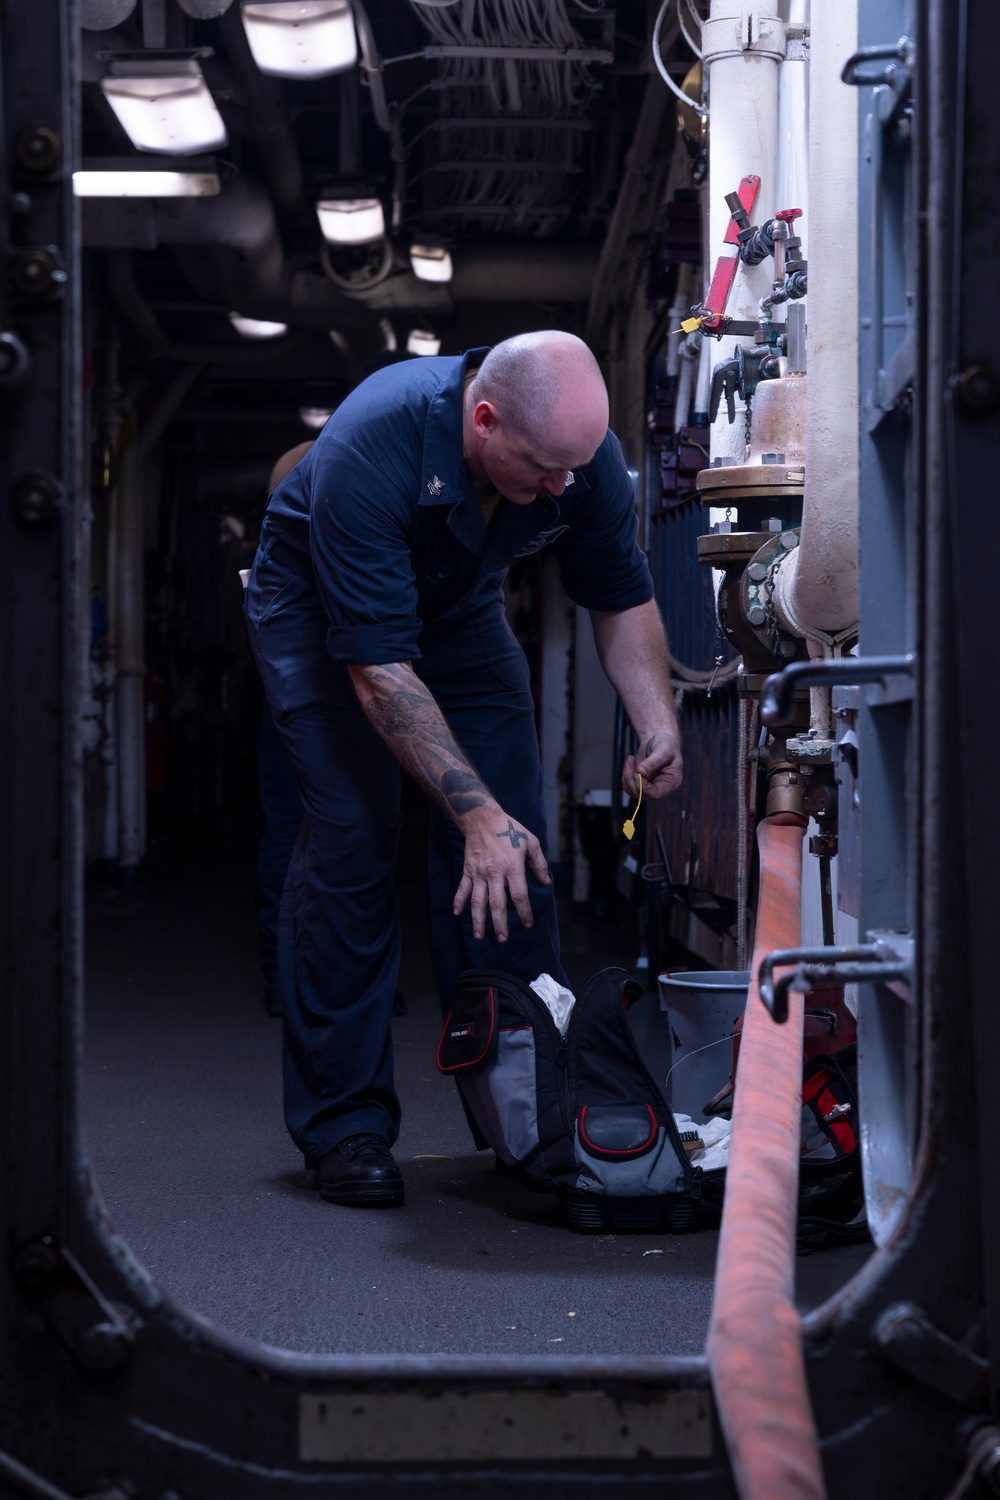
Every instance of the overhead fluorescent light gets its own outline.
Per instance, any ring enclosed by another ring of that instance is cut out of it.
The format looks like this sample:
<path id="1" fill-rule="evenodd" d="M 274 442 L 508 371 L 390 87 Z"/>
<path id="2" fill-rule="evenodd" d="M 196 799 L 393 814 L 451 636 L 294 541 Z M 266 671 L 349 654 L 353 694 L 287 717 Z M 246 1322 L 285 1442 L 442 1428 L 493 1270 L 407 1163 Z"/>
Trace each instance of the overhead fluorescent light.
<path id="1" fill-rule="evenodd" d="M 260 72 L 277 76 L 308 79 L 318 78 L 343 71 L 353 66 L 357 59 L 357 42 L 350 0 L 249 0 L 242 7 L 242 19 L 252 54 Z"/>
<path id="2" fill-rule="evenodd" d="M 299 417 L 302 423 L 307 427 L 314 430 L 322 429 L 333 413 L 333 408 L 328 408 L 304 406 L 299 408 Z"/>
<path id="3" fill-rule="evenodd" d="M 410 332 L 407 341 L 407 351 L 413 354 L 434 356 L 439 353 L 441 341 L 433 332 L 427 330 L 415 329 Z"/>
<path id="4" fill-rule="evenodd" d="M 112 58 L 110 75 L 101 81 L 102 92 L 135 147 L 146 152 L 184 155 L 225 146 L 227 139 L 225 127 L 196 60 L 189 57 Z"/>
<path id="5" fill-rule="evenodd" d="M 442 247 L 434 244 L 415 244 L 411 246 L 410 255 L 412 270 L 417 278 L 428 282 L 449 283 L 453 275 L 453 267 L 450 253 Z"/>
<path id="6" fill-rule="evenodd" d="M 114 197 L 145 198 L 214 196 L 220 192 L 220 181 L 217 173 L 199 172 L 184 172 L 150 169 L 136 170 L 108 168 L 96 169 L 84 168 L 73 172 L 73 192 L 76 197 Z"/>
<path id="7" fill-rule="evenodd" d="M 288 332 L 288 325 L 282 322 L 263 320 L 246 317 L 236 312 L 229 312 L 229 319 L 232 325 L 241 336 L 248 339 L 265 340 L 280 337 Z"/>
<path id="8" fill-rule="evenodd" d="M 351 245 L 361 245 L 381 239 L 385 233 L 385 220 L 381 202 L 376 198 L 364 198 L 350 199 L 323 199 L 316 204 L 318 218 L 324 238 L 332 244 Z"/>

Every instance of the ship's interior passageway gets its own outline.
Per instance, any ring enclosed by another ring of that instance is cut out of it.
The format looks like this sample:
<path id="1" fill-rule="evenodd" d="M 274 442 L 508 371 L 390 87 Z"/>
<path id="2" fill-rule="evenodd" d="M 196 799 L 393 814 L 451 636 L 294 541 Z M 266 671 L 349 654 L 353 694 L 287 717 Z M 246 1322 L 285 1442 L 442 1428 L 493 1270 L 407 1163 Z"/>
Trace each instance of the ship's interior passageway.
<path id="1" fill-rule="evenodd" d="M 426 932 L 419 810 L 410 810 L 397 889 L 405 940 L 401 980 L 408 1011 L 392 1023 L 404 1125 L 395 1153 L 406 1179 L 406 1207 L 369 1212 L 325 1204 L 314 1191 L 281 1121 L 280 1022 L 263 1011 L 256 957 L 252 862 L 240 857 L 153 866 L 137 895 L 93 895 L 88 922 L 89 975 L 83 1099 L 85 1138 L 101 1195 L 114 1224 L 163 1289 L 198 1314 L 240 1335 L 297 1351 L 321 1353 L 643 1356 L 700 1354 L 710 1312 L 717 1234 L 579 1236 L 563 1227 L 556 1201 L 496 1174 L 491 1152 L 474 1153 L 454 1084 L 437 1073 L 434 1056 L 440 1022 Z M 635 950 L 615 928 L 576 916 L 567 901 L 563 923 L 564 960 L 575 987 L 603 963 L 628 962 Z M 872 1250 L 868 1245 L 821 1251 L 797 1261 L 800 1304 L 812 1307 L 840 1286 Z M 663 1057 L 662 1019 L 650 996 L 639 1004 L 646 1055 L 657 1068 Z"/>

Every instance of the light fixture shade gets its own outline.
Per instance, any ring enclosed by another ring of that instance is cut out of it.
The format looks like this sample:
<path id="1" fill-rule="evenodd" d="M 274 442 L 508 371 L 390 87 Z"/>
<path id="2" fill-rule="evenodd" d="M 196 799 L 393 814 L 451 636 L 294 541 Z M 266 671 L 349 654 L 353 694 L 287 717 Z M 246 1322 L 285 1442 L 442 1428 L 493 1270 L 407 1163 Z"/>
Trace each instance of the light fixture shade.
<path id="1" fill-rule="evenodd" d="M 232 325 L 241 336 L 248 339 L 265 340 L 280 337 L 288 332 L 288 325 L 280 322 L 262 320 L 246 317 L 236 312 L 229 312 L 229 319 Z"/>
<path id="2" fill-rule="evenodd" d="M 320 226 L 325 239 L 330 243 L 346 245 L 361 245 L 381 239 L 385 233 L 385 220 L 381 202 L 375 198 L 331 199 L 319 201 L 316 206 Z"/>
<path id="3" fill-rule="evenodd" d="M 242 6 L 242 19 L 251 51 L 260 72 L 277 76 L 307 79 L 318 78 L 343 71 L 353 66 L 357 59 L 357 40 L 349 0 L 250 0 Z"/>
<path id="4" fill-rule="evenodd" d="M 411 246 L 410 255 L 412 270 L 417 278 L 428 282 L 449 283 L 453 275 L 453 267 L 450 253 L 441 246 L 432 244 L 415 244 Z"/>
<path id="5" fill-rule="evenodd" d="M 220 181 L 216 172 L 182 172 L 152 169 L 136 170 L 107 168 L 97 169 L 84 168 L 73 172 L 73 192 L 76 197 L 114 197 L 145 198 L 214 196 L 220 192 Z"/>
<path id="6" fill-rule="evenodd" d="M 299 408 L 299 419 L 306 427 L 317 431 L 323 428 L 333 413 L 333 408 L 328 408 L 305 406 Z"/>
<path id="7" fill-rule="evenodd" d="M 439 353 L 441 341 L 433 332 L 427 330 L 413 329 L 410 333 L 407 340 L 407 351 L 413 354 L 433 356 Z"/>
<path id="8" fill-rule="evenodd" d="M 178 0 L 182 10 L 195 19 L 202 20 L 214 19 L 222 15 L 230 6 L 233 0 Z"/>
<path id="9" fill-rule="evenodd" d="M 112 63 L 112 74 L 101 81 L 101 88 L 109 104 L 135 147 L 146 152 L 182 155 L 211 150 L 226 145 L 227 139 L 224 124 L 197 63 L 189 61 L 152 59 L 146 63 Z"/>
<path id="10" fill-rule="evenodd" d="M 81 27 L 90 31 L 103 31 L 112 29 L 125 21 L 135 8 L 136 0 L 81 0 L 79 11 Z"/>

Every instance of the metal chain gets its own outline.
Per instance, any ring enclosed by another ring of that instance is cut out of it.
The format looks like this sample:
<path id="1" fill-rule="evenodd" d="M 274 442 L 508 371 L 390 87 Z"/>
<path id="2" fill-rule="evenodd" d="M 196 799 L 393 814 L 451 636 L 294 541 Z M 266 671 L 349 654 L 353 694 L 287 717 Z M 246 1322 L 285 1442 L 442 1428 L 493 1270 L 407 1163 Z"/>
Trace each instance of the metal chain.
<path id="1" fill-rule="evenodd" d="M 748 395 L 746 399 L 745 410 L 745 432 L 744 436 L 745 448 L 744 458 L 748 457 L 751 449 L 752 407 L 752 398 Z"/>
<path id="2" fill-rule="evenodd" d="M 716 621 L 716 651 L 714 659 L 714 668 L 706 690 L 706 698 L 711 699 L 716 679 L 725 659 L 725 639 L 720 621 Z"/>
<path id="3" fill-rule="evenodd" d="M 765 596 L 765 607 L 767 614 L 766 628 L 769 648 L 777 658 L 781 656 L 780 650 L 781 632 L 773 606 L 774 584 L 774 571 L 770 567 L 763 588 Z"/>

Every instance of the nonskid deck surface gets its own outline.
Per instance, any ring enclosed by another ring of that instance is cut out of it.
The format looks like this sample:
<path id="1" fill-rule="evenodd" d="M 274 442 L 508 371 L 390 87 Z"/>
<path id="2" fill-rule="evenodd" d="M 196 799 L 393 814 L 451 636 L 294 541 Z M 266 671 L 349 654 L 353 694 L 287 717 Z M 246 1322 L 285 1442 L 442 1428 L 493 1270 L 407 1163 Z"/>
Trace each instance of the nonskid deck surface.
<path id="1" fill-rule="evenodd" d="M 409 1012 L 392 1023 L 404 1125 L 395 1153 L 405 1175 L 407 1200 L 403 1209 L 363 1210 L 331 1206 L 314 1193 L 281 1119 L 280 1022 L 266 1016 L 261 1002 L 250 865 L 235 861 L 161 868 L 148 875 L 138 896 L 90 903 L 83 1111 L 89 1153 L 110 1218 L 163 1288 L 202 1315 L 240 1335 L 302 1352 L 634 1356 L 700 1353 L 709 1317 L 717 1234 L 578 1237 L 563 1228 L 555 1202 L 494 1174 L 492 1156 L 473 1151 L 453 1082 L 438 1075 L 433 1059 L 440 1016 L 430 974 L 421 882 L 399 886 L 404 932 L 403 984 Z M 862 1247 L 819 1253 L 799 1262 L 800 1298 L 811 1306 L 839 1285 L 866 1256 Z M 563 925 L 567 968 L 575 985 L 603 963 L 629 959 L 580 923 Z"/>

